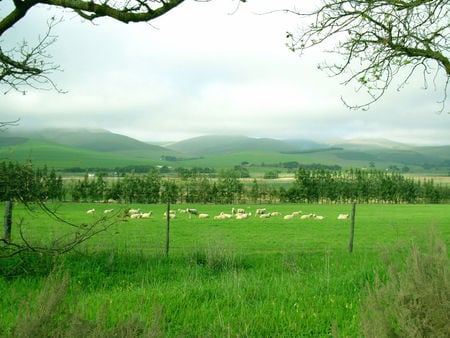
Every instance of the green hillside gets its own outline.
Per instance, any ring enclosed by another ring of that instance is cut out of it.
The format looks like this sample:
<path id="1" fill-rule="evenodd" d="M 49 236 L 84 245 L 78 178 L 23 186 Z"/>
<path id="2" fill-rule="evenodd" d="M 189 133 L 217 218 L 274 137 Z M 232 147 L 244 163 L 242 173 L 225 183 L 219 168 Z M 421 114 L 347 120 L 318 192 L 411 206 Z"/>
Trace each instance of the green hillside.
<path id="1" fill-rule="evenodd" d="M 428 147 L 417 147 L 391 142 L 387 140 L 370 142 L 361 140 L 345 143 L 325 145 L 313 142 L 300 142 L 285 141 L 263 138 L 259 139 L 242 136 L 203 136 L 175 143 L 165 147 L 149 144 L 121 135 L 102 130 L 74 129 L 57 129 L 36 131 L 16 132 L 12 130 L 0 134 L 0 155 L 3 160 L 23 161 L 31 160 L 38 166 L 46 165 L 55 169 L 78 168 L 106 168 L 165 165 L 173 168 L 182 167 L 187 168 L 198 167 L 220 169 L 244 165 L 248 167 L 251 173 L 261 174 L 274 168 L 286 173 L 288 165 L 295 163 L 306 165 L 317 164 L 328 166 L 339 166 L 345 169 L 374 167 L 378 169 L 385 169 L 396 167 L 401 170 L 407 168 L 412 173 L 448 174 L 450 166 L 450 146 Z"/>
<path id="2" fill-rule="evenodd" d="M 202 156 L 222 154 L 227 154 L 251 151 L 261 151 L 276 152 L 293 151 L 298 148 L 285 142 L 278 140 L 266 138 L 252 138 L 244 136 L 222 135 L 207 135 L 193 138 L 168 145 L 167 148 L 196 156 Z"/>
<path id="3" fill-rule="evenodd" d="M 24 142 L 13 144 L 3 144 L 4 138 L 0 138 L 0 159 L 5 160 L 17 161 L 21 162 L 30 160 L 37 166 L 47 165 L 49 167 L 57 169 L 74 168 L 107 168 L 124 167 L 134 165 L 157 165 L 161 156 L 171 152 L 165 149 L 154 151 L 147 151 L 145 156 L 140 151 L 139 156 L 133 153 L 127 154 L 121 154 L 113 152 L 108 152 L 94 151 L 65 145 L 43 140 L 28 139 Z"/>
<path id="4" fill-rule="evenodd" d="M 148 144 L 126 136 L 110 132 L 106 130 L 98 129 L 74 129 L 52 128 L 51 129 L 35 130 L 9 131 L 5 136 L 16 135 L 23 138 L 46 140 L 56 143 L 90 150 L 103 152 L 124 151 L 134 151 L 138 150 L 153 151 L 167 151 L 167 150 L 159 146 Z"/>

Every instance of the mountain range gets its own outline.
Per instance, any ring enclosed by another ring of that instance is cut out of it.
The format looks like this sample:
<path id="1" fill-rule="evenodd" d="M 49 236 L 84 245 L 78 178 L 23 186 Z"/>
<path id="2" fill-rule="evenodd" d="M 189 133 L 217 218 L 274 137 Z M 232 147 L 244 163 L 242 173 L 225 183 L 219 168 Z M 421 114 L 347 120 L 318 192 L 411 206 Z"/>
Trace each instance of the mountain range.
<path id="1" fill-rule="evenodd" d="M 417 166 L 425 169 L 450 168 L 450 146 L 414 146 L 383 139 L 363 139 L 323 143 L 302 139 L 280 140 L 265 138 L 253 138 L 241 135 L 208 135 L 196 137 L 177 142 L 156 145 L 140 141 L 127 136 L 100 129 L 66 129 L 60 128 L 33 130 L 19 130 L 19 128 L 13 128 L 0 133 L 0 157 L 18 160 L 31 159 L 35 162 L 43 162 L 60 163 L 57 167 L 66 166 L 83 166 L 96 161 L 109 165 L 119 165 L 124 163 L 141 164 L 160 162 L 165 159 L 184 161 L 184 165 L 212 165 L 219 162 L 219 157 L 237 161 L 246 157 L 255 158 L 257 153 L 261 162 L 282 162 L 292 161 L 336 164 L 346 167 L 367 165 L 371 162 L 384 165 Z"/>

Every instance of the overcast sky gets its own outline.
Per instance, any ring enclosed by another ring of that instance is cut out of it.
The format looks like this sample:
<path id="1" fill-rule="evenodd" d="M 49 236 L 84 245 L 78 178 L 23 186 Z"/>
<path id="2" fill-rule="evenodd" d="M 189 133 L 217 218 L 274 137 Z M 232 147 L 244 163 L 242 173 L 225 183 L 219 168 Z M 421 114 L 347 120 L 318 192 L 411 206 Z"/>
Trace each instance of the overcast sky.
<path id="1" fill-rule="evenodd" d="M 257 14 L 273 9 L 290 7 L 296 1 L 253 0 L 243 4 L 236 10 L 238 0 L 215 0 L 208 3 L 188 1 L 150 24 L 121 24 L 108 19 L 97 20 L 95 25 L 82 19 L 70 12 L 41 7 L 30 12 L 28 16 L 3 37 L 2 46 L 36 38 L 44 32 L 46 19 L 54 15 L 65 18 L 54 30 L 60 39 L 52 46 L 51 54 L 64 71 L 53 75 L 53 79 L 67 94 L 29 89 L 26 95 L 12 91 L 0 97 L 0 120 L 20 119 L 20 128 L 60 126 L 102 128 L 146 141 L 175 141 L 207 134 L 236 134 L 256 137 L 313 139 L 318 141 L 340 139 L 365 138 L 387 138 L 396 141 L 419 144 L 450 144 L 450 103 L 447 99 L 446 111 L 439 113 L 443 90 L 432 86 L 427 90 L 422 89 L 420 78 L 413 79 L 400 92 L 393 88 L 367 111 L 353 111 L 345 107 L 341 101 L 341 95 L 351 102 L 360 102 L 363 97 L 353 86 L 345 87 L 339 83 L 345 78 L 331 78 L 317 68 L 317 64 L 330 56 L 318 48 L 300 57 L 286 48 L 286 31 L 294 31 L 299 21 L 296 17 L 281 13 L 262 15 Z M 8 4 L 4 0 L 0 4 L 0 15 L 4 15 Z"/>

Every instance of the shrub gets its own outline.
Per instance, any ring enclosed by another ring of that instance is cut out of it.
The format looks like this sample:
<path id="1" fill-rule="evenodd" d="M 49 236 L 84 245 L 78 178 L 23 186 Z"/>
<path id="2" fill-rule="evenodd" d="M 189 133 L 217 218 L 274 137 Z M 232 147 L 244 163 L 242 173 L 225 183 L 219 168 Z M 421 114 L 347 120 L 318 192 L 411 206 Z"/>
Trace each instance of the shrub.
<path id="1" fill-rule="evenodd" d="M 391 266 L 385 284 L 378 278 L 373 286 L 368 289 L 368 294 L 361 302 L 361 319 L 360 324 L 362 333 L 367 337 L 450 337 L 450 328 L 449 323 L 450 303 L 449 261 L 445 243 L 433 232 L 428 241 L 428 248 L 421 248 L 416 245 L 412 245 L 407 258 L 402 268 L 398 269 Z"/>

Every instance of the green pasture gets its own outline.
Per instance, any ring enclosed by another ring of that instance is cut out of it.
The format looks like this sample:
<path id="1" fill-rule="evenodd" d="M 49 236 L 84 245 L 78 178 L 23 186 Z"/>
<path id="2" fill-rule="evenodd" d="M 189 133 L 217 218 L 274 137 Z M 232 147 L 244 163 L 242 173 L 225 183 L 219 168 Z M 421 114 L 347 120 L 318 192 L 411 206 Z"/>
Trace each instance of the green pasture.
<path id="1" fill-rule="evenodd" d="M 129 205 L 82 203 L 48 204 L 59 216 L 75 224 L 90 224 L 104 216 L 103 210 L 113 208 L 104 224 L 111 224 L 106 230 L 65 255 L 54 257 L 29 254 L 0 260 L 0 308 L 0 336 L 10 337 L 17 334 L 23 314 L 49 305 L 46 300 L 62 283 L 62 274 L 48 288 L 49 272 L 55 265 L 68 273 L 67 289 L 59 301 L 65 308 L 55 316 L 62 321 L 82 322 L 86 331 L 101 322 L 106 333 L 125 327 L 160 337 L 328 337 L 332 336 L 355 337 L 360 335 L 360 305 L 366 294 L 368 285 L 373 285 L 377 278 L 384 280 L 390 266 L 402 263 L 411 243 L 425 246 L 432 231 L 448 245 L 450 238 L 450 205 L 356 205 L 354 252 L 348 253 L 350 220 L 336 220 L 339 213 L 351 213 L 351 205 L 306 204 L 238 205 L 253 214 L 250 219 L 212 219 L 221 212 L 231 213 L 231 205 L 171 205 L 172 210 L 195 208 L 200 212 L 209 214 L 210 218 L 203 219 L 179 213 L 170 223 L 170 247 L 168 257 L 165 252 L 167 223 L 163 215 L 167 205 Z M 14 209 L 13 239 L 19 239 L 18 221 L 22 220 L 23 235 L 31 243 L 47 244 L 64 235 L 67 240 L 76 235 L 73 227 L 57 222 L 31 204 L 31 210 L 17 204 Z M 296 218 L 285 221 L 281 215 L 263 220 L 255 216 L 256 209 L 262 207 L 285 215 L 297 211 L 325 216 L 323 220 Z M 141 208 L 143 212 L 153 211 L 151 219 L 122 219 L 122 209 Z M 85 214 L 91 207 L 96 209 L 95 215 Z M 78 327 L 78 335 L 90 336 Z M 78 321 L 66 314 L 76 313 Z"/>

